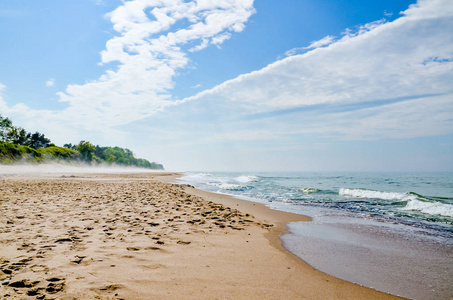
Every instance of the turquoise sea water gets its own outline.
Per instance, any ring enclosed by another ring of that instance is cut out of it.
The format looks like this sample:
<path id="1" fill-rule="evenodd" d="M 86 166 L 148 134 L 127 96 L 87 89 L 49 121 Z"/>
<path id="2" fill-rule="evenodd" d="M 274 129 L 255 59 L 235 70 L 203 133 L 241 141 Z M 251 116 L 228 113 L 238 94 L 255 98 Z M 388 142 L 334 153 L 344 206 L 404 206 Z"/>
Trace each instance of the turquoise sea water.
<path id="1" fill-rule="evenodd" d="M 375 218 L 383 221 L 396 222 L 438 230 L 440 234 L 451 235 L 453 228 L 453 173 L 209 173 L 189 172 L 181 179 L 201 189 L 219 193 L 223 193 L 264 203 L 280 202 L 293 207 L 297 211 L 297 207 L 310 206 L 317 206 L 339 211 L 352 212 L 358 217 Z"/>
<path id="2" fill-rule="evenodd" d="M 453 299 L 453 287 L 450 282 L 453 277 L 453 173 L 253 173 L 187 172 L 180 180 L 203 190 L 232 195 L 236 197 L 265 204 L 271 208 L 311 216 L 314 221 L 289 224 L 290 233 L 282 236 L 283 244 L 287 249 L 319 270 L 340 278 L 386 292 L 412 299 Z"/>

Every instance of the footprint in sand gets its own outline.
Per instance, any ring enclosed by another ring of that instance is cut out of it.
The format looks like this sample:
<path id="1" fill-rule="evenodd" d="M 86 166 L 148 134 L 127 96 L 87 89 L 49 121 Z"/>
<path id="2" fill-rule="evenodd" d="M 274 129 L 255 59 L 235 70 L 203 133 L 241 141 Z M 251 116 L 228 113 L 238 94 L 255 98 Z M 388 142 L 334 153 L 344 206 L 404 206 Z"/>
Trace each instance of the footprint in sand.
<path id="1" fill-rule="evenodd" d="M 127 247 L 126 249 L 129 251 L 139 251 L 143 248 L 137 247 Z"/>

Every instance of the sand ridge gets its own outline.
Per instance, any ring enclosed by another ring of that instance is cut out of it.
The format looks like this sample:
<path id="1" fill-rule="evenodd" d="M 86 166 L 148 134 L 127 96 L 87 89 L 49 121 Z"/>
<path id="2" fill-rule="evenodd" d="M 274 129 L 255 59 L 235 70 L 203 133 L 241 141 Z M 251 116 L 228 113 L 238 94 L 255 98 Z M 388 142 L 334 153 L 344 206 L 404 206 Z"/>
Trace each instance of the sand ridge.
<path id="1" fill-rule="evenodd" d="M 235 208 L 239 203 L 222 204 L 209 200 L 209 195 L 195 195 L 193 187 L 162 182 L 162 178 L 172 181 L 174 174 L 166 178 L 143 174 L 127 175 L 103 174 L 48 177 L 33 177 L 13 176 L 0 178 L 0 294 L 5 299 L 234 299 L 298 299 L 305 298 L 330 299 L 353 299 L 357 296 L 376 299 L 386 299 L 390 296 L 335 279 L 318 272 L 314 281 L 308 270 L 313 270 L 280 249 L 264 236 L 273 232 L 274 224 L 262 221 L 245 212 L 241 212 Z"/>

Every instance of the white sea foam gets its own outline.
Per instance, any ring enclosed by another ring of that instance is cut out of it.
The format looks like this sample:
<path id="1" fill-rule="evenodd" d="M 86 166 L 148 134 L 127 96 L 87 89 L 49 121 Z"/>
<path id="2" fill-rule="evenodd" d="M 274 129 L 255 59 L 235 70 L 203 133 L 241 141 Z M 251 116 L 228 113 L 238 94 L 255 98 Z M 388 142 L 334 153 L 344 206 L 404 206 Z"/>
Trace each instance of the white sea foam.
<path id="1" fill-rule="evenodd" d="M 251 175 L 243 175 L 235 177 L 228 175 L 220 175 L 208 173 L 187 173 L 183 176 L 182 180 L 189 182 L 200 188 L 206 188 L 211 191 L 219 192 L 230 191 L 234 191 L 241 190 L 247 187 L 246 184 L 251 182 L 255 182 L 259 180 L 259 177 Z"/>
<path id="2" fill-rule="evenodd" d="M 338 191 L 340 195 L 360 198 L 377 199 L 389 200 L 400 201 L 404 201 L 415 200 L 417 196 L 409 193 L 388 192 L 378 191 L 363 189 L 354 189 L 342 188 Z"/>
<path id="3" fill-rule="evenodd" d="M 214 177 L 213 176 L 213 175 L 209 173 L 185 173 L 184 176 L 187 180 L 204 181 L 208 178 Z"/>
<path id="4" fill-rule="evenodd" d="M 453 217 L 453 205 L 439 202 L 427 202 L 414 199 L 409 201 L 408 201 L 407 205 L 403 208 L 401 208 L 401 210 L 408 211 L 419 211 L 426 214 L 436 215 L 440 215 L 449 217 Z"/>
<path id="5" fill-rule="evenodd" d="M 315 188 L 304 188 L 300 190 L 302 191 L 300 192 L 306 193 L 304 194 L 308 194 L 320 192 L 320 190 Z"/>
<path id="6" fill-rule="evenodd" d="M 226 190 L 235 190 L 243 188 L 243 186 L 235 184 L 225 183 L 219 185 L 220 188 Z"/>
<path id="7" fill-rule="evenodd" d="M 414 183 L 418 183 L 417 192 L 432 196 L 428 197 L 411 192 L 406 192 L 400 190 L 392 191 L 386 191 L 395 186 L 383 183 L 380 176 L 376 176 L 373 186 L 374 190 L 369 186 L 369 182 L 360 177 L 354 178 L 344 177 L 345 182 L 342 188 L 333 192 L 332 178 L 327 176 L 321 176 L 315 180 L 308 178 L 302 180 L 298 178 L 305 178 L 306 174 L 298 174 L 294 176 L 279 176 L 279 174 L 272 174 L 261 176 L 255 176 L 249 173 L 198 173 L 185 173 L 182 180 L 202 189 L 217 193 L 233 194 L 240 197 L 248 197 L 276 203 L 294 204 L 294 207 L 306 207 L 301 204 L 323 205 L 348 209 L 357 209 L 357 201 L 361 202 L 360 210 L 386 214 L 386 216 L 399 216 L 398 210 L 404 211 L 403 217 L 407 216 L 416 220 L 424 220 L 427 216 L 434 222 L 442 222 L 446 218 L 453 218 L 452 205 L 449 201 L 453 198 L 450 194 L 441 191 L 437 193 L 431 184 L 423 189 L 423 184 L 414 179 Z M 364 189 L 354 188 L 347 188 L 349 182 L 354 185 L 361 184 Z M 439 187 L 446 182 L 444 177 L 439 176 Z M 410 191 L 411 185 L 407 184 L 405 188 Z M 398 178 L 393 178 L 389 175 L 393 182 Z M 303 187 L 298 186 L 303 181 Z M 335 202 L 342 202 L 337 206 Z M 422 213 L 428 215 L 422 217 Z M 380 181 L 380 185 L 375 183 Z M 435 197 L 444 197 L 444 199 Z"/>
<path id="8" fill-rule="evenodd" d="M 234 190 L 242 188 L 242 186 L 237 184 L 233 184 L 226 182 L 218 181 L 216 182 L 206 182 L 205 184 L 208 186 L 210 186 L 218 188 L 225 190 Z"/>
<path id="9" fill-rule="evenodd" d="M 233 179 L 236 181 L 242 183 L 255 182 L 259 180 L 259 177 L 251 175 L 241 175 L 243 176 L 239 176 Z"/>

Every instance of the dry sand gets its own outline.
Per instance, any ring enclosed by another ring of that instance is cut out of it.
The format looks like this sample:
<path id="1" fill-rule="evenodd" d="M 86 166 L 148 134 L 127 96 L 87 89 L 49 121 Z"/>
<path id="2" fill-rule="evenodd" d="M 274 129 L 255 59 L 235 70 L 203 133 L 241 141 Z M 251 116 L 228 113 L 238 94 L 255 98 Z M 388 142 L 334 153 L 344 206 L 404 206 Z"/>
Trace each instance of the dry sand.
<path id="1" fill-rule="evenodd" d="M 278 236 L 284 231 L 286 222 L 309 220 L 305 217 L 271 210 L 262 205 L 215 194 L 206 193 L 185 185 L 170 184 L 178 174 L 106 174 L 78 175 L 68 176 L 0 176 L 0 295 L 5 299 L 394 299 L 395 297 L 334 278 L 312 268 L 282 248 Z"/>

